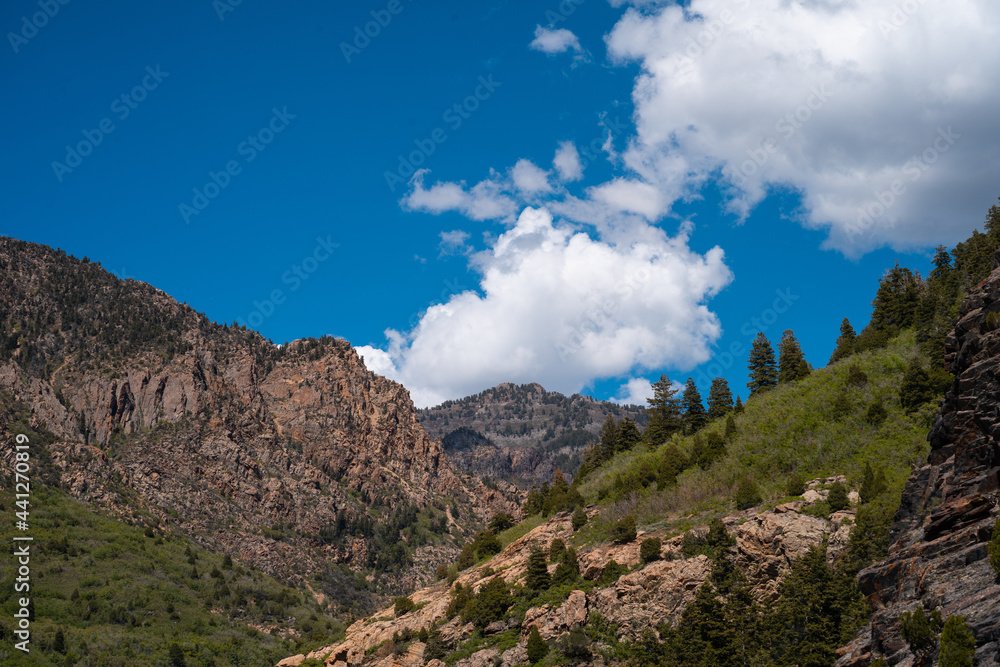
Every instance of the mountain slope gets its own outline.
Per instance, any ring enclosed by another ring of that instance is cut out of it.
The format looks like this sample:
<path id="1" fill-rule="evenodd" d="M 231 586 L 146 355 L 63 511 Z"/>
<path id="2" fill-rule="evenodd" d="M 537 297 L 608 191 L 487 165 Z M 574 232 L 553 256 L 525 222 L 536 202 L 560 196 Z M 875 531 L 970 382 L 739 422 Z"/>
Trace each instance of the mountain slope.
<path id="1" fill-rule="evenodd" d="M 458 474 L 420 426 L 405 388 L 368 372 L 348 342 L 331 338 L 303 340 L 279 348 L 251 331 L 217 324 L 142 282 L 119 280 L 94 264 L 36 245 L 0 237 L 0 389 L 27 405 L 32 423 L 50 430 L 56 439 L 48 448 L 60 481 L 74 494 L 133 522 L 144 516 L 196 537 L 199 542 L 289 580 L 322 573 L 335 562 L 393 572 L 409 586 L 455 549 L 449 531 L 515 508 L 513 487 L 487 488 L 477 480 Z M 404 567 L 416 555 L 427 564 L 418 572 Z"/>
<path id="2" fill-rule="evenodd" d="M 859 579 L 862 590 L 879 607 L 871 622 L 845 651 L 839 665 L 861 666 L 882 655 L 890 665 L 909 664 L 915 657 L 901 634 L 900 614 L 922 607 L 946 616 L 964 615 L 976 640 L 976 663 L 982 667 L 1000 664 L 1000 580 L 987 559 L 987 546 L 997 520 L 1000 497 L 1000 449 L 997 444 L 997 417 L 1000 412 L 1000 329 L 996 326 L 1000 318 L 1000 254 L 996 254 L 991 275 L 973 289 L 963 304 L 957 324 L 946 340 L 946 360 L 956 377 L 929 434 L 931 454 L 909 479 L 893 527 L 889 558 L 861 572 Z M 938 652 L 932 641 L 930 658 Z"/>
<path id="3" fill-rule="evenodd" d="M 575 394 L 569 397 L 556 392 L 549 392 L 536 383 L 521 385 L 504 383 L 478 394 L 418 411 L 420 422 L 430 437 L 441 440 L 449 457 L 459 469 L 476 475 L 511 481 L 523 487 L 550 481 L 557 468 L 571 477 L 579 467 L 584 449 L 597 440 L 601 428 L 608 414 L 617 419 L 628 417 L 643 425 L 648 418 L 643 406 L 620 405 Z"/>

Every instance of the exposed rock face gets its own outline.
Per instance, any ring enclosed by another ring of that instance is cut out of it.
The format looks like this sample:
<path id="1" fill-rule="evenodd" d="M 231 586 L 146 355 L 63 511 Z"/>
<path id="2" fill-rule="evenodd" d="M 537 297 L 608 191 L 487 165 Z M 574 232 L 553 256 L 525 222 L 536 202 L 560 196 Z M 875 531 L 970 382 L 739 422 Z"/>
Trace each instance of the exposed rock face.
<path id="1" fill-rule="evenodd" d="M 521 385 L 504 383 L 475 395 L 418 411 L 419 420 L 430 436 L 442 440 L 449 457 L 460 470 L 483 476 L 515 482 L 525 487 L 551 481 L 556 468 L 571 477 L 579 467 L 585 446 L 597 441 L 603 422 L 609 414 L 618 420 L 628 417 L 643 425 L 648 418 L 643 407 L 632 405 L 623 406 L 578 395 L 568 397 L 556 392 L 549 392 L 536 383 Z"/>
<path id="2" fill-rule="evenodd" d="M 509 485 L 486 486 L 456 472 L 444 456 L 440 443 L 425 436 L 405 388 L 368 371 L 347 341 L 331 339 L 297 341 L 280 348 L 250 331 L 217 325 L 146 284 L 120 281 L 101 269 L 40 246 L 0 238 L 0 344 L 0 390 L 29 408 L 32 422 L 51 431 L 59 440 L 48 447 L 63 482 L 74 494 L 128 518 L 144 508 L 213 548 L 226 551 L 282 578 L 306 576 L 333 562 L 364 560 L 365 539 L 343 542 L 336 548 L 318 539 L 343 510 L 348 518 L 366 515 L 368 507 L 426 506 L 444 497 L 459 499 L 467 519 L 487 519 L 496 511 L 516 512 L 518 493 Z M 419 575 L 400 584 L 419 584 Z M 447 550 L 436 558 L 453 558 Z"/>
<path id="3" fill-rule="evenodd" d="M 583 578 L 596 579 L 611 559 L 631 569 L 614 583 L 585 592 L 577 589 L 559 604 L 547 604 L 529 608 L 520 624 L 519 645 L 502 653 L 487 648 L 455 664 L 469 666 L 500 664 L 509 667 L 525 662 L 526 640 L 533 625 L 545 640 L 559 639 L 571 630 L 586 625 L 596 613 L 618 625 L 620 636 L 636 642 L 646 629 L 663 622 L 675 624 L 711 571 L 711 562 L 705 555 L 685 559 L 681 554 L 682 535 L 663 542 L 663 558 L 640 568 L 639 545 L 645 537 L 666 537 L 662 532 L 639 533 L 634 541 L 625 544 L 605 543 L 583 549 L 578 557 Z M 798 512 L 806 503 L 798 501 L 764 512 L 748 511 L 723 519 L 737 543 L 733 549 L 737 565 L 746 572 L 755 596 L 765 601 L 771 598 L 794 560 L 804 555 L 810 548 L 827 540 L 831 560 L 838 556 L 846 543 L 847 519 L 853 519 L 853 511 L 838 513 L 831 522 Z M 380 664 L 369 652 L 407 630 L 416 632 L 445 619 L 451 587 L 443 583 L 416 591 L 410 597 L 420 608 L 394 619 L 391 606 L 349 627 L 344 641 L 303 656 L 289 657 L 283 665 L 294 665 L 308 658 L 325 659 L 327 664 L 337 667 Z M 486 563 L 463 572 L 456 581 L 475 590 L 496 576 L 511 584 L 523 582 L 533 544 L 547 549 L 557 537 L 568 543 L 572 534 L 571 517 L 563 512 L 519 538 Z M 443 641 L 452 647 L 472 635 L 474 626 L 454 617 L 440 628 Z M 508 619 L 486 629 L 486 635 L 516 627 L 517 620 Z M 393 665 L 406 665 L 400 657 Z"/>
<path id="4" fill-rule="evenodd" d="M 956 376 L 928 437 L 932 448 L 927 464 L 914 471 L 907 485 L 893 526 L 889 558 L 861 572 L 859 580 L 862 590 L 878 607 L 870 623 L 844 651 L 838 665 L 868 665 L 877 656 L 884 656 L 890 665 L 913 665 L 914 657 L 899 633 L 899 615 L 923 605 L 926 610 L 939 609 L 944 617 L 959 614 L 965 616 L 977 640 L 977 663 L 980 667 L 1000 665 L 1000 582 L 988 563 L 986 548 L 996 516 L 1000 487 L 1000 332 L 995 321 L 1000 308 L 1000 270 L 995 269 L 989 278 L 974 288 L 965 302 L 953 332 L 947 337 L 947 362 Z"/>

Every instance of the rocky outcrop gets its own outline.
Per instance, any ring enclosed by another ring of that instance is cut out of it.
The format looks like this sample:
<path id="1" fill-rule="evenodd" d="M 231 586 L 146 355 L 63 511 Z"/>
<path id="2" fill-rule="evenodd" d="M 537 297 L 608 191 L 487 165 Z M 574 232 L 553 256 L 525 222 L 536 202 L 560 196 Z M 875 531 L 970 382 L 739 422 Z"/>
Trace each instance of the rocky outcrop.
<path id="1" fill-rule="evenodd" d="M 365 517 L 373 506 L 385 515 L 405 504 L 421 508 L 453 501 L 463 509 L 460 524 L 485 520 L 498 511 L 516 513 L 520 493 L 507 483 L 490 485 L 456 472 L 438 442 L 425 435 L 405 387 L 369 372 L 348 342 L 328 337 L 277 346 L 249 330 L 217 324 L 142 282 L 121 281 L 96 266 L 37 245 L 0 238 L 0 395 L 24 405 L 31 423 L 55 435 L 47 449 L 64 485 L 80 498 L 96 503 L 125 519 L 147 521 L 148 515 L 189 534 L 209 548 L 226 551 L 282 579 L 306 577 L 336 562 L 355 564 L 366 557 L 366 540 L 347 537 L 334 544 L 324 537 L 342 515 L 348 520 Z M 397 582 L 402 589 L 427 581 L 437 562 L 453 559 L 454 548 L 423 549 L 432 559 Z M 0 455 L 12 455 L 5 442 Z"/>
<path id="2" fill-rule="evenodd" d="M 928 437 L 932 448 L 926 464 L 913 472 L 895 517 L 888 559 L 860 572 L 859 585 L 877 607 L 871 622 L 842 653 L 838 666 L 868 666 L 877 657 L 884 657 L 889 665 L 911 665 L 915 659 L 899 632 L 899 616 L 922 605 L 927 610 L 938 610 L 946 617 L 959 614 L 966 618 L 977 640 L 977 664 L 981 667 L 1000 665 L 1000 581 L 988 562 L 986 549 L 1000 500 L 1000 364 L 1000 271 L 996 268 L 999 256 L 995 256 L 993 274 L 973 289 L 963 305 L 953 332 L 946 338 L 947 362 L 955 377 Z"/>
<path id="3" fill-rule="evenodd" d="M 711 571 L 711 561 L 704 555 L 684 559 L 681 549 L 682 535 L 669 538 L 661 531 L 641 532 L 629 543 L 606 542 L 582 548 L 578 558 L 583 578 L 595 581 L 612 559 L 630 570 L 608 585 L 573 591 L 564 601 L 530 607 L 521 619 L 507 619 L 485 629 L 487 635 L 519 627 L 518 645 L 502 652 L 487 648 L 455 664 L 462 665 L 501 665 L 508 667 L 524 663 L 527 637 L 533 625 L 545 640 L 559 640 L 573 629 L 585 626 L 599 615 L 616 625 L 621 638 L 637 642 L 645 630 L 660 623 L 675 624 Z M 754 595 L 763 601 L 770 600 L 794 560 L 804 555 L 812 546 L 828 543 L 830 560 L 837 558 L 846 544 L 846 535 L 854 511 L 844 511 L 827 520 L 801 513 L 806 501 L 795 501 L 767 511 L 749 510 L 723 519 L 736 544 L 731 550 L 737 564 L 747 575 Z M 448 620 L 445 615 L 452 587 L 442 583 L 415 591 L 410 597 L 418 608 L 396 619 L 390 607 L 349 627 L 344 641 L 307 654 L 288 658 L 282 665 L 296 665 L 308 658 L 321 659 L 335 667 L 383 664 L 375 653 L 390 644 L 395 634 L 415 633 L 447 620 L 439 629 L 446 644 L 453 647 L 473 634 L 473 624 L 462 625 L 459 616 Z M 494 577 L 502 577 L 509 584 L 523 583 L 531 550 L 535 545 L 547 549 L 557 537 L 570 545 L 573 533 L 570 515 L 561 513 L 514 541 L 490 560 L 461 574 L 456 581 L 475 590 Z M 641 541 L 656 536 L 663 542 L 662 558 L 642 566 L 639 555 Z"/>

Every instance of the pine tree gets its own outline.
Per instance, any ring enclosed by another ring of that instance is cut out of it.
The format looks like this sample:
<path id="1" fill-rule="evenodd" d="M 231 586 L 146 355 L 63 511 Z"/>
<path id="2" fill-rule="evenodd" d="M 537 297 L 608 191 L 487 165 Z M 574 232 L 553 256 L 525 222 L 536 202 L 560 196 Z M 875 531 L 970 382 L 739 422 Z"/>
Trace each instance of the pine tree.
<path id="1" fill-rule="evenodd" d="M 682 397 L 683 415 L 685 430 L 688 434 L 692 434 L 702 428 L 708 421 L 708 416 L 702 403 L 701 395 L 696 386 L 693 379 L 688 377 Z"/>
<path id="2" fill-rule="evenodd" d="M 744 412 L 744 407 L 740 395 L 737 395 L 733 410 L 734 414 L 740 414 Z"/>
<path id="3" fill-rule="evenodd" d="M 876 330 L 888 332 L 890 336 L 895 334 L 898 330 L 912 326 L 917 307 L 921 282 L 919 275 L 914 275 L 908 268 L 900 267 L 897 261 L 894 268 L 886 272 L 881 280 L 872 304 L 873 310 L 869 326 Z"/>
<path id="4" fill-rule="evenodd" d="M 611 414 L 608 414 L 602 427 L 599 438 L 599 444 L 600 458 L 601 462 L 610 460 L 619 449 L 618 444 L 618 425 Z"/>
<path id="5" fill-rule="evenodd" d="M 547 568 L 546 555 L 544 551 L 537 547 L 532 547 L 528 561 L 525 585 L 527 589 L 534 591 L 540 591 L 547 590 L 551 583 Z"/>
<path id="6" fill-rule="evenodd" d="M 626 417 L 621 420 L 618 426 L 618 443 L 619 451 L 626 451 L 630 450 L 636 445 L 642 441 L 642 433 L 636 424 L 631 418 Z"/>
<path id="7" fill-rule="evenodd" d="M 973 667 L 975 658 L 976 646 L 976 640 L 965 618 L 960 615 L 952 615 L 945 621 L 940 638 L 939 667 Z"/>
<path id="8" fill-rule="evenodd" d="M 845 317 L 842 322 L 840 329 L 840 335 L 837 339 L 835 349 L 831 356 L 829 363 L 831 364 L 852 354 L 856 334 L 847 317 Z"/>
<path id="9" fill-rule="evenodd" d="M 716 419 L 726 415 L 733 409 L 733 397 L 727 381 L 724 378 L 716 377 L 712 381 L 707 402 L 708 404 L 708 415 L 710 419 Z"/>
<path id="10" fill-rule="evenodd" d="M 753 344 L 748 360 L 748 368 L 750 380 L 747 384 L 751 397 L 758 393 L 774 387 L 777 383 L 777 370 L 773 348 L 763 332 L 758 332 Z"/>
<path id="11" fill-rule="evenodd" d="M 527 658 L 531 664 L 535 664 L 543 659 L 548 654 L 549 650 L 548 644 L 540 637 L 537 625 L 533 625 L 529 634 L 526 645 L 527 651 Z"/>
<path id="12" fill-rule="evenodd" d="M 724 436 L 725 441 L 731 442 L 737 433 L 737 428 L 732 414 L 727 416 L 725 429 Z"/>
<path id="13" fill-rule="evenodd" d="M 66 649 L 65 642 L 65 637 L 62 629 L 58 628 L 53 641 L 53 650 L 58 653 L 65 653 Z"/>
<path id="14" fill-rule="evenodd" d="M 666 441 L 675 433 L 681 430 L 683 426 L 681 410 L 681 400 L 676 397 L 677 389 L 673 388 L 669 376 L 661 375 L 659 381 L 653 383 L 654 397 L 647 399 L 649 405 L 647 412 L 650 418 L 644 436 L 647 443 L 656 446 Z"/>
<path id="15" fill-rule="evenodd" d="M 901 406 L 910 413 L 920 406 L 937 398 L 937 393 L 928 374 L 923 368 L 919 358 L 915 356 L 910 361 L 902 380 L 899 392 Z"/>
<path id="16" fill-rule="evenodd" d="M 802 378 L 809 374 L 810 370 L 800 346 L 792 330 L 783 331 L 782 339 L 779 344 L 778 382 L 792 382 Z"/>

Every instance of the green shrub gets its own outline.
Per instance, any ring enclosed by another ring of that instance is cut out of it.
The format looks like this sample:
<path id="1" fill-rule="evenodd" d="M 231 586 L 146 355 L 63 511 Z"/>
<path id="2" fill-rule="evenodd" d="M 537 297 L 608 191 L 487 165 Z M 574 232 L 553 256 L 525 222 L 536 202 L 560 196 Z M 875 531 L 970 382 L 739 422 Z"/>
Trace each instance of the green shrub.
<path id="1" fill-rule="evenodd" d="M 580 575 L 579 565 L 576 550 L 570 547 L 563 556 L 563 562 L 560 562 L 552 576 L 552 586 L 558 586 L 567 583 L 573 582 L 579 579 Z"/>
<path id="2" fill-rule="evenodd" d="M 572 527 L 574 531 L 577 531 L 585 525 L 588 520 L 586 512 L 582 507 L 578 507 L 574 512 L 572 516 Z"/>
<path id="3" fill-rule="evenodd" d="M 762 502 L 762 498 L 758 488 L 754 482 L 748 477 L 743 477 L 740 481 L 734 494 L 733 499 L 738 510 L 745 510 L 755 506 Z"/>
<path id="4" fill-rule="evenodd" d="M 459 570 L 464 570 L 474 565 L 476 560 L 475 555 L 475 549 L 472 543 L 468 543 L 463 546 L 456 564 Z"/>
<path id="5" fill-rule="evenodd" d="M 508 514 L 502 512 L 495 515 L 488 525 L 487 528 L 497 534 L 514 526 L 513 518 Z"/>
<path id="6" fill-rule="evenodd" d="M 868 375 L 862 370 L 858 364 L 854 363 L 848 369 L 846 380 L 846 384 L 856 386 L 862 386 L 868 383 Z"/>
<path id="7" fill-rule="evenodd" d="M 937 633 L 941 626 L 941 613 L 936 610 L 929 615 L 925 614 L 922 606 L 911 612 L 905 612 L 900 617 L 900 634 L 915 655 L 921 655 L 929 651 L 935 646 Z"/>
<path id="8" fill-rule="evenodd" d="M 848 497 L 848 493 L 845 485 L 840 482 L 835 482 L 829 490 L 827 501 L 831 512 L 836 512 L 847 509 L 850 505 Z"/>
<path id="9" fill-rule="evenodd" d="M 993 528 L 992 537 L 988 545 L 988 552 L 991 566 L 996 573 L 1000 576 L 1000 517 L 999 515 Z"/>
<path id="10" fill-rule="evenodd" d="M 800 496 L 805 493 L 806 488 L 806 484 L 805 480 L 801 474 L 796 473 L 789 478 L 787 482 L 785 491 L 788 496 Z"/>
<path id="11" fill-rule="evenodd" d="M 476 538 L 471 545 L 477 559 L 487 558 L 501 552 L 503 548 L 496 534 L 491 530 L 486 530 L 477 534 Z"/>
<path id="12" fill-rule="evenodd" d="M 604 567 L 598 580 L 599 583 L 603 585 L 607 585 L 615 582 L 623 575 L 628 572 L 628 568 L 620 564 L 612 558 Z"/>
<path id="13" fill-rule="evenodd" d="M 877 427 L 884 423 L 888 416 L 888 412 L 880 399 L 878 399 L 871 404 L 870 404 L 866 412 L 865 417 L 865 422 L 874 427 Z"/>
<path id="14" fill-rule="evenodd" d="M 397 618 L 417 608 L 415 604 L 409 597 L 399 597 L 395 599 L 394 608 L 394 614 Z"/>
<path id="15" fill-rule="evenodd" d="M 640 546 L 640 558 L 643 563 L 649 563 L 661 559 L 662 544 L 660 538 L 651 537 L 643 540 Z"/>
<path id="16" fill-rule="evenodd" d="M 502 619 L 508 609 L 513 603 L 507 584 L 502 577 L 497 576 L 481 586 L 479 592 L 471 598 L 462 613 L 463 621 L 473 623 L 480 628 L 484 628 L 493 622 Z"/>
<path id="17" fill-rule="evenodd" d="M 464 612 L 472 597 L 468 588 L 464 587 L 461 582 L 457 582 L 449 593 L 450 595 L 450 600 L 445 614 L 446 618 L 453 618 L 454 616 Z"/>
<path id="18" fill-rule="evenodd" d="M 976 640 L 964 617 L 960 615 L 953 615 L 948 618 L 944 625 L 940 638 L 939 667 L 973 667 L 975 658 Z"/>
<path id="19" fill-rule="evenodd" d="M 629 514 L 615 524 L 612 530 L 612 540 L 619 543 L 627 543 L 635 540 L 637 531 L 636 526 L 636 521 L 634 516 Z"/>
<path id="20" fill-rule="evenodd" d="M 442 563 L 437 566 L 435 573 L 435 580 L 444 580 L 448 575 L 448 566 L 446 563 Z"/>

